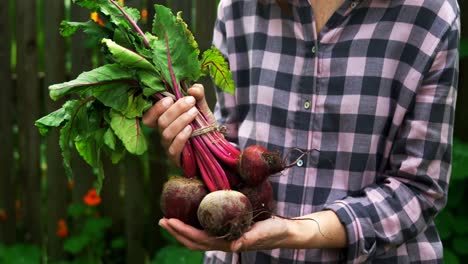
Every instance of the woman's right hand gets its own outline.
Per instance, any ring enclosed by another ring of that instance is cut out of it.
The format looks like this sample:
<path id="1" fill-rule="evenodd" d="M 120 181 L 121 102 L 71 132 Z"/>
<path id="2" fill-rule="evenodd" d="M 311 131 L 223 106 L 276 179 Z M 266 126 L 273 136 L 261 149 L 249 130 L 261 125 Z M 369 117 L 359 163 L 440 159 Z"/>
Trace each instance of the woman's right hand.
<path id="1" fill-rule="evenodd" d="M 161 134 L 161 142 L 166 151 L 169 158 L 172 162 L 178 166 L 180 166 L 180 157 L 185 144 L 192 134 L 192 130 L 190 123 L 194 120 L 198 113 L 196 104 L 206 104 L 203 85 L 195 84 L 187 91 L 189 95 L 174 102 L 171 98 L 167 97 L 159 101 L 146 112 L 142 118 L 143 124 L 149 127 L 158 129 Z"/>

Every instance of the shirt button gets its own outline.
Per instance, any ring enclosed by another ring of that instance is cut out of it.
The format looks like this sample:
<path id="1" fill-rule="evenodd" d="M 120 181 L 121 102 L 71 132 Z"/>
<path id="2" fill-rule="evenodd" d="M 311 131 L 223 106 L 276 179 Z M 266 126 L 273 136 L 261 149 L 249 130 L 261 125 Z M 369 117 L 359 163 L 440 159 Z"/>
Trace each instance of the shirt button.
<path id="1" fill-rule="evenodd" d="M 302 167 L 304 164 L 303 165 L 303 160 L 298 160 L 296 164 L 298 167 Z"/>
<path id="2" fill-rule="evenodd" d="M 311 105 L 311 104 L 309 100 L 306 100 L 304 104 L 304 108 L 307 109 L 309 109 Z"/>
<path id="3" fill-rule="evenodd" d="M 316 52 L 316 46 L 314 45 L 311 50 L 311 51 L 314 55 Z"/>
<path id="4" fill-rule="evenodd" d="M 355 1 L 354 0 L 351 4 L 351 8 L 353 8 L 354 9 L 357 5 L 358 3 Z"/>

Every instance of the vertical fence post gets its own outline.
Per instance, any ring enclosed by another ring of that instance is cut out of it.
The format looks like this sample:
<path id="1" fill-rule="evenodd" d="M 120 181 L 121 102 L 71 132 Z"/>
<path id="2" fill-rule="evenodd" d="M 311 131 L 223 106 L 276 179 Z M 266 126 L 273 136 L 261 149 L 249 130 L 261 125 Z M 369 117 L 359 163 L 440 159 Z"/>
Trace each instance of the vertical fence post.
<path id="1" fill-rule="evenodd" d="M 125 161 L 126 170 L 125 171 L 125 228 L 127 248 L 126 253 L 126 263 L 143 264 L 145 259 L 145 251 L 143 247 L 144 225 L 144 178 L 142 166 L 140 158 L 132 155 L 127 155 Z"/>
<path id="2" fill-rule="evenodd" d="M 16 69 L 17 73 L 17 101 L 19 141 L 19 155 L 20 159 L 19 174 L 21 178 L 23 187 L 22 196 L 24 199 L 24 217 L 25 241 L 34 243 L 40 245 L 42 241 L 41 200 L 41 180 L 39 158 L 40 160 L 40 139 L 38 131 L 34 124 L 39 116 L 40 89 L 39 88 L 37 64 L 37 28 L 36 1 L 16 1 L 17 51 L 17 65 Z"/>
<path id="3" fill-rule="evenodd" d="M 212 38 L 214 23 L 216 19 L 217 9 L 217 0 L 204 0 L 202 1 L 196 1 L 196 31 L 195 35 L 199 45 L 201 51 L 205 51 L 205 50 L 210 48 L 212 43 Z M 212 109 L 216 101 L 214 87 L 212 81 L 206 79 L 201 82 L 205 88 L 206 100 Z"/>
<path id="4" fill-rule="evenodd" d="M 152 258 L 154 253 L 158 248 L 162 247 L 164 243 L 161 239 L 156 238 L 161 238 L 160 229 L 156 223 L 162 216 L 160 205 L 160 196 L 162 189 L 163 182 L 167 179 L 168 171 L 168 167 L 166 162 L 167 158 L 165 155 L 165 151 L 160 142 L 160 138 L 156 130 L 151 136 L 149 146 L 149 172 L 150 170 L 148 191 L 149 199 L 149 217 L 147 225 L 148 235 L 148 249 Z M 151 32 L 153 19 L 155 14 L 154 5 L 156 4 L 167 5 L 167 0 L 147 0 L 148 19 L 147 30 Z"/>
<path id="5" fill-rule="evenodd" d="M 0 239 L 3 243 L 10 244 L 15 241 L 15 211 L 14 207 L 15 195 L 14 181 L 13 136 L 13 106 L 12 102 L 13 98 L 12 76 L 10 61 L 11 43 L 10 17 L 9 13 L 10 7 L 10 0 L 0 1 L 0 36 L 2 36 L 2 41 L 0 41 L 0 83 L 2 84 L 0 89 L 1 93 L 0 100 L 0 138 L 5 139 L 2 143 L 2 149 L 0 152 L 0 212 L 0 219 Z"/>
<path id="6" fill-rule="evenodd" d="M 190 28 L 192 28 L 192 1 L 188 0 L 174 0 L 170 2 L 169 6 L 174 13 L 177 14 L 177 12 L 181 11 L 182 13 L 182 17 L 186 23 L 189 27 Z"/>
<path id="7" fill-rule="evenodd" d="M 81 73 L 84 71 L 88 71 L 92 69 L 92 63 L 91 59 L 93 54 L 92 48 L 86 46 L 86 36 L 82 31 L 78 31 L 71 37 L 71 72 L 70 74 L 72 79 L 76 78 Z M 89 165 L 85 162 L 82 159 L 75 150 L 72 159 L 72 165 L 75 178 L 74 179 L 73 201 L 77 203 L 82 203 L 82 198 L 92 186 L 95 177 Z M 90 11 L 75 4 L 71 4 L 70 12 L 71 21 L 86 21 L 90 19 Z"/>
<path id="8" fill-rule="evenodd" d="M 155 14 L 154 5 L 156 4 L 167 5 L 167 0 L 147 0 L 148 21 L 147 26 L 147 31 L 150 32 L 151 32 L 152 28 L 152 22 Z"/>
<path id="9" fill-rule="evenodd" d="M 67 182 L 62 163 L 62 158 L 59 145 L 59 133 L 58 129 L 52 129 L 46 137 L 47 183 L 47 252 L 49 261 L 55 261 L 63 259 L 65 255 L 63 249 L 63 240 L 56 235 L 58 219 L 66 219 L 66 209 L 68 201 L 67 196 Z M 47 48 L 44 49 L 45 85 L 43 89 L 43 93 L 45 112 L 48 113 L 60 108 L 62 102 L 54 102 L 48 95 L 48 86 L 65 81 L 66 77 L 65 50 L 65 42 L 59 33 L 59 27 L 60 23 L 65 17 L 65 10 L 64 1 L 50 0 L 43 0 L 44 11 L 43 18 L 44 18 L 43 25 L 44 39 L 47 40 Z"/>

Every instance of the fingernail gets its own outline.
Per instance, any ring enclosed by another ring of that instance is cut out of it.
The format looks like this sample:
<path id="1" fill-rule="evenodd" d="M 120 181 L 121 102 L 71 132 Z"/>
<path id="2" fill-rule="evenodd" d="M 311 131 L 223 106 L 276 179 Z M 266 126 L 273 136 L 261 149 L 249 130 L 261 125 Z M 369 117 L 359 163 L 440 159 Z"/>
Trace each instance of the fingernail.
<path id="1" fill-rule="evenodd" d="M 235 245 L 233 250 L 235 251 L 239 251 L 242 247 L 242 242 L 237 242 L 236 245 Z"/>
<path id="2" fill-rule="evenodd" d="M 184 133 L 189 134 L 191 133 L 191 127 L 190 126 L 186 126 L 183 131 Z"/>
<path id="3" fill-rule="evenodd" d="M 188 114 L 193 115 L 195 115 L 198 111 L 196 107 L 192 107 L 188 112 Z"/>
<path id="4" fill-rule="evenodd" d="M 162 102 L 162 104 L 164 107 L 168 107 L 170 103 L 172 100 L 171 98 L 164 98 Z"/>
<path id="5" fill-rule="evenodd" d="M 186 103 L 191 105 L 195 103 L 195 98 L 192 96 L 187 96 L 185 99 L 185 101 Z"/>

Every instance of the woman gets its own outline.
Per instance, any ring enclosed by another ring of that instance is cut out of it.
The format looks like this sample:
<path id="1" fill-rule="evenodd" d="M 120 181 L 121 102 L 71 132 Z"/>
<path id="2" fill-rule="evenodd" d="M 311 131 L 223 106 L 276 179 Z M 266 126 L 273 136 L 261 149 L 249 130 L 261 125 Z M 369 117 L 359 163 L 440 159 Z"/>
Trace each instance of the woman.
<path id="1" fill-rule="evenodd" d="M 205 263 L 326 263 L 349 262 L 401 263 L 442 262 L 442 246 L 433 218 L 445 206 L 450 172 L 452 135 L 458 71 L 459 10 L 455 0 L 420 1 L 416 0 L 310 0 L 259 1 L 247 0 L 221 0 L 214 32 L 214 43 L 228 59 L 237 89 L 234 97 L 218 91 L 218 102 L 215 113 L 220 123 L 227 126 L 227 138 L 242 149 L 251 144 L 260 144 L 283 153 L 293 148 L 315 151 L 279 176 L 270 179 L 274 189 L 276 214 L 291 218 L 307 218 L 316 220 L 289 220 L 276 217 L 257 223 L 238 240 L 231 242 L 216 239 L 175 219 L 162 219 L 159 223 L 188 248 L 206 251 Z M 195 103 L 205 103 L 202 86 L 196 85 L 190 90 L 191 96 L 175 102 L 168 98 L 157 103 L 143 118 L 146 125 L 156 127 L 161 131 L 169 156 L 177 165 L 184 144 L 192 132 L 188 125 L 196 114 Z"/>

